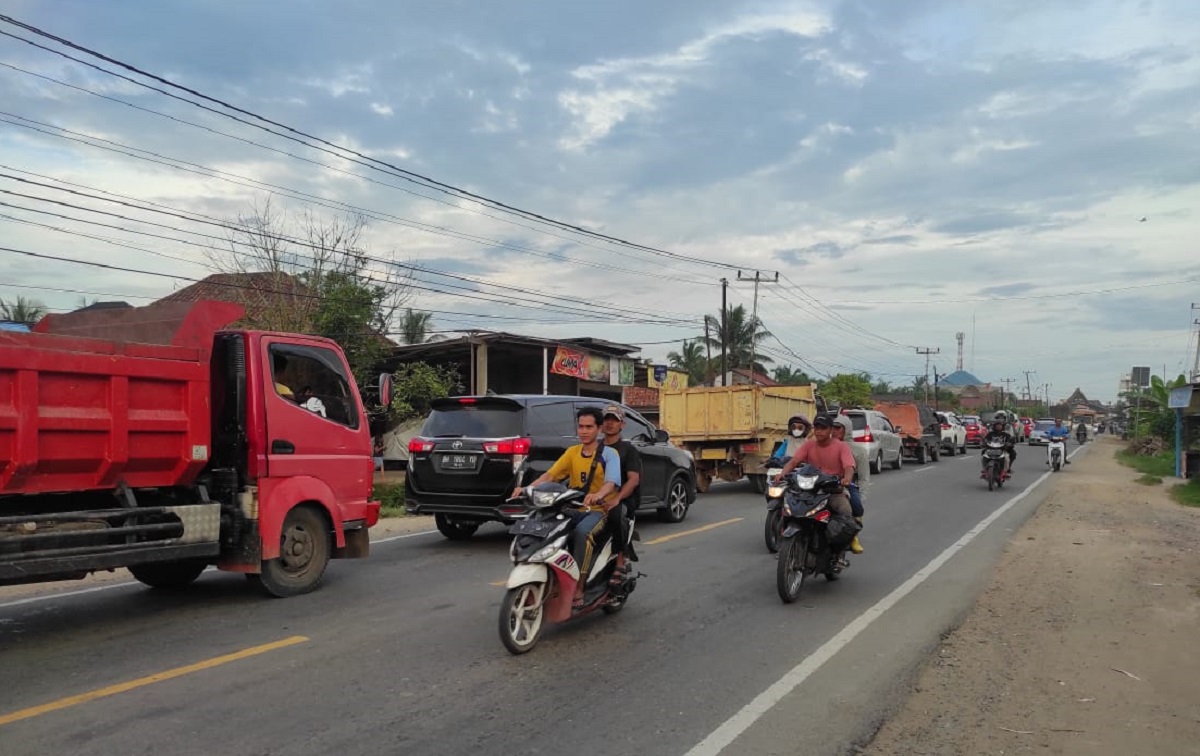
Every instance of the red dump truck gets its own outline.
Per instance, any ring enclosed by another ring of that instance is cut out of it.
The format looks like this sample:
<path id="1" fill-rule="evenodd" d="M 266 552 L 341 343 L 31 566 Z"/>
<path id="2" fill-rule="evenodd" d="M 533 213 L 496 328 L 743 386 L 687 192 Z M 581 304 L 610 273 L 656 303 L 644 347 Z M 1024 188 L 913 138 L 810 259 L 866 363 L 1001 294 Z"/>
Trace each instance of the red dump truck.
<path id="1" fill-rule="evenodd" d="M 368 528 L 378 521 L 379 503 L 371 500 L 373 464 L 368 418 L 343 353 L 333 341 L 313 336 L 223 329 L 244 315 L 241 306 L 219 302 L 175 303 L 47 316 L 29 333 L 0 332 L 0 585 L 81 578 L 94 571 L 126 567 L 141 582 L 160 589 L 189 585 L 207 566 L 244 573 L 271 596 L 291 596 L 318 586 L 330 558 L 356 558 L 368 555 Z M 381 379 L 381 401 L 390 400 L 390 382 Z"/>

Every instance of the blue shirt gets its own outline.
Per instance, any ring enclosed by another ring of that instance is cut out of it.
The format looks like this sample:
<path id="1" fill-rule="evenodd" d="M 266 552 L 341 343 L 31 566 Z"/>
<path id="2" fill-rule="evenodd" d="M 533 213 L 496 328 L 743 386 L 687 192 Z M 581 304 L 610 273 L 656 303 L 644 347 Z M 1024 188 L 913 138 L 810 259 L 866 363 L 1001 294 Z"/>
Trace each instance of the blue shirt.
<path id="1" fill-rule="evenodd" d="M 1066 440 L 1070 435 L 1070 429 L 1066 425 L 1061 426 L 1053 426 L 1044 433 L 1049 439 L 1056 440 Z"/>

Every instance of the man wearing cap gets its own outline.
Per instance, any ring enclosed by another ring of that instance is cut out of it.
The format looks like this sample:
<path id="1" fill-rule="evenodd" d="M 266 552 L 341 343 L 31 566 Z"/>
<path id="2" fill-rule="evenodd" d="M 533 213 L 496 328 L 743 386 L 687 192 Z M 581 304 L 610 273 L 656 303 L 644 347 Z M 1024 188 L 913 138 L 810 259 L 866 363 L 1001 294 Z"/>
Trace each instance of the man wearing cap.
<path id="1" fill-rule="evenodd" d="M 848 487 L 854 480 L 855 465 L 852 452 L 845 442 L 834 439 L 832 435 L 832 420 L 828 415 L 820 414 L 813 420 L 813 437 L 799 448 L 793 457 L 786 463 L 777 480 L 784 477 L 801 464 L 806 462 L 812 464 L 826 474 L 839 476 L 843 488 Z M 835 515 L 852 516 L 852 509 L 848 497 L 844 492 L 830 496 L 828 507 Z"/>
<path id="2" fill-rule="evenodd" d="M 855 462 L 854 483 L 846 488 L 855 520 L 861 525 L 864 513 L 863 500 L 870 481 L 870 468 L 866 449 L 861 445 L 852 442 L 852 423 L 847 416 L 838 414 L 833 420 L 833 436 L 835 440 L 845 442 L 851 451 Z M 850 545 L 851 553 L 862 554 L 865 550 L 856 534 Z M 851 441 L 847 441 L 848 436 Z"/>
<path id="3" fill-rule="evenodd" d="M 609 520 L 613 528 L 616 541 L 624 548 L 628 541 L 626 514 L 633 516 L 640 505 L 640 479 L 642 468 L 639 451 L 633 444 L 621 438 L 625 422 L 623 408 L 616 404 L 609 404 L 603 408 L 602 432 L 604 445 L 616 451 L 620 460 L 622 481 L 620 489 L 605 503 L 611 505 Z M 622 552 L 620 567 L 625 567 L 627 558 L 637 561 L 637 557 L 630 548 Z"/>

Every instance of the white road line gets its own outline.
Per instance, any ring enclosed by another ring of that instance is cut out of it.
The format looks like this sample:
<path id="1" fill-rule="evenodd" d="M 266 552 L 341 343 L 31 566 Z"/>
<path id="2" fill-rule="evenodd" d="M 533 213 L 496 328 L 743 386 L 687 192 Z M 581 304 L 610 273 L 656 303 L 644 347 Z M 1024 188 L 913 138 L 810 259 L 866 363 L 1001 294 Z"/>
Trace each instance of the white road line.
<path id="1" fill-rule="evenodd" d="M 933 467 L 925 466 L 927 467 L 923 467 L 917 468 L 914 472 L 914 474 L 917 473 L 923 472 L 930 471 L 934 469 Z"/>
<path id="2" fill-rule="evenodd" d="M 0 609 L 2 609 L 57 599 L 83 595 L 122 587 L 142 585 L 136 581 L 124 581 L 84 589 L 46 594 L 0 603 Z M 372 541 L 372 545 L 386 543 L 398 540 L 433 534 L 439 532 L 435 530 L 392 536 Z M 215 569 L 211 567 L 206 571 Z"/>
<path id="3" fill-rule="evenodd" d="M 699 743 L 687 752 L 685 756 L 717 756 L 770 710 L 892 607 L 912 592 L 992 524 L 1028 495 L 1031 491 L 1053 473 L 1047 471 L 1020 493 L 991 514 L 893 591 L 852 621 L 833 637 L 718 727 Z"/>

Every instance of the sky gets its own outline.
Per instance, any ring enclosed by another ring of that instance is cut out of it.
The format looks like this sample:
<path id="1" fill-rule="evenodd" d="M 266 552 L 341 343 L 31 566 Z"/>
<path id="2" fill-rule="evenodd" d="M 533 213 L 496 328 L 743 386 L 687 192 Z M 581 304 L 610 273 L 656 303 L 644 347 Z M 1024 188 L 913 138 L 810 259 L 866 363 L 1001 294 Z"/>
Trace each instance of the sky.
<path id="1" fill-rule="evenodd" d="M 556 338 L 591 336 L 637 345 L 656 362 L 703 332 L 702 315 L 719 313 L 724 277 L 729 304 L 755 308 L 755 273 L 760 274 L 756 311 L 773 336 L 763 344 L 766 358 L 819 376 L 858 370 L 894 384 L 908 384 L 930 364 L 943 375 L 957 368 L 957 333 L 963 333 L 963 366 L 982 379 L 1063 399 L 1078 386 L 1092 399 L 1115 400 L 1120 377 L 1136 364 L 1173 376 L 1193 366 L 1200 283 L 1200 4 L 1187 0 L 962 3 L 949 0 L 786 2 L 687 0 L 655 2 L 255 1 L 3 0 L 0 14 L 112 59 L 103 60 L 0 19 L 0 113 L 0 248 L 0 298 L 33 297 L 57 311 L 75 308 L 82 298 L 146 303 L 214 272 L 212 257 L 229 221 L 269 202 L 288 217 L 359 212 L 370 221 L 363 242 L 376 266 L 419 266 L 410 306 L 431 311 L 442 335 L 484 328 Z M 624 245 L 554 227 L 470 199 L 459 190 L 631 243 Z M 355 152 L 325 151 L 263 130 L 255 115 Z M 188 88 L 195 96 L 120 67 L 120 62 Z M 123 271 L 24 255 L 13 250 L 127 268 Z M 241 115 L 196 95 L 212 97 L 253 115 Z M 431 187 L 401 170 L 453 187 Z"/>

